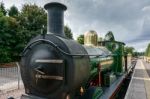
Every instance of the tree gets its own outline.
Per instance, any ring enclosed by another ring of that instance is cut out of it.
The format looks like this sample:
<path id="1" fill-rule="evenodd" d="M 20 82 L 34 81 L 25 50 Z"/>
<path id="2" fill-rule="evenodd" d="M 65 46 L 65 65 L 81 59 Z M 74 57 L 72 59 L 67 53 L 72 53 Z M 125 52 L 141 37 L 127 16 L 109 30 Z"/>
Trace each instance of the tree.
<path id="1" fill-rule="evenodd" d="M 4 16 L 2 12 L 0 10 L 0 17 Z"/>
<path id="2" fill-rule="evenodd" d="M 115 41 L 115 39 L 112 31 L 108 31 L 108 32 L 105 36 L 105 40 L 108 41 Z"/>
<path id="3" fill-rule="evenodd" d="M 150 57 L 150 44 L 148 44 L 148 45 L 145 52 L 145 56 L 146 56 Z"/>
<path id="4" fill-rule="evenodd" d="M 134 47 L 130 47 L 126 46 L 125 49 L 126 53 L 129 54 L 129 53 L 133 55 L 134 53 L 134 49 L 135 51 Z"/>
<path id="5" fill-rule="evenodd" d="M 99 42 L 103 41 L 103 39 L 104 38 L 100 37 L 98 39 Z"/>
<path id="6" fill-rule="evenodd" d="M 44 24 L 45 26 L 45 32 L 46 30 L 47 20 L 47 16 L 45 11 L 43 8 L 39 7 L 34 4 L 34 5 L 25 4 L 22 9 L 21 12 L 22 13 L 19 13 L 17 17 L 13 17 L 17 15 L 17 8 L 13 7 L 13 9 L 12 7 L 9 13 L 10 16 L 3 16 L 3 14 L 0 14 L 1 15 L 0 20 L 0 57 L 0 63 L 10 62 L 13 61 L 17 61 L 19 58 L 20 53 L 21 53 L 25 46 L 29 41 L 31 38 L 41 33 L 41 29 Z M 2 13 L 1 11 L 0 13 Z"/>
<path id="7" fill-rule="evenodd" d="M 148 54 L 148 46 L 145 51 L 145 54 L 143 55 L 147 56 Z"/>
<path id="8" fill-rule="evenodd" d="M 8 10 L 8 15 L 12 17 L 14 17 L 18 16 L 19 12 L 17 7 L 13 5 L 12 7 L 11 5 L 9 12 Z"/>
<path id="9" fill-rule="evenodd" d="M 144 54 L 144 52 L 136 52 L 136 50 L 133 54 L 133 57 L 143 56 Z"/>
<path id="10" fill-rule="evenodd" d="M 115 41 L 115 39 L 112 31 L 108 31 L 108 32 L 105 36 L 104 41 L 109 41 L 111 42 L 106 42 L 105 45 L 107 48 L 108 49 L 113 52 L 116 51 L 115 48 L 116 44 L 112 41 Z"/>
<path id="11" fill-rule="evenodd" d="M 3 63 L 12 61 L 16 60 L 16 56 L 19 56 L 19 54 L 16 50 L 16 45 L 18 44 L 17 39 L 18 28 L 18 24 L 15 18 L 4 16 L 0 18 L 0 36 L 1 34 L 0 39 L 0 63 Z"/>
<path id="12" fill-rule="evenodd" d="M 79 35 L 78 39 L 77 37 L 77 42 L 81 44 L 84 44 L 84 35 Z"/>
<path id="13" fill-rule="evenodd" d="M 0 2 L 0 12 L 4 13 L 2 14 L 6 16 L 7 12 L 6 10 L 3 2 Z"/>
<path id="14" fill-rule="evenodd" d="M 21 40 L 20 44 L 23 43 L 21 44 L 26 45 L 29 40 L 39 34 L 41 34 L 41 29 L 43 28 L 43 24 L 45 26 L 44 29 L 44 31 L 46 31 L 47 23 L 47 15 L 44 9 L 34 4 L 34 5 L 29 4 L 25 4 L 22 9 L 21 12 L 18 17 L 19 17 L 18 19 L 20 26 L 20 38 L 22 41 Z"/>
<path id="15" fill-rule="evenodd" d="M 1 9 L 5 7 L 3 6 L 1 7 L 0 16 L 0 63 L 4 63 L 8 62 L 17 61 L 20 59 L 19 55 L 23 50 L 26 45 L 30 40 L 32 38 L 39 34 L 41 34 L 41 29 L 43 29 L 43 24 L 44 26 L 44 32 L 46 32 L 47 22 L 47 15 L 44 9 L 34 4 L 24 4 L 19 14 L 18 8 L 14 6 L 11 7 L 8 13 L 10 15 L 8 16 L 4 16 L 7 14 Z M 64 28 L 66 36 L 71 39 L 73 38 L 72 35 L 71 29 L 67 26 L 64 27 Z"/>
<path id="16" fill-rule="evenodd" d="M 73 35 L 71 30 L 68 26 L 64 26 L 64 32 L 66 37 L 72 39 L 73 39 Z"/>

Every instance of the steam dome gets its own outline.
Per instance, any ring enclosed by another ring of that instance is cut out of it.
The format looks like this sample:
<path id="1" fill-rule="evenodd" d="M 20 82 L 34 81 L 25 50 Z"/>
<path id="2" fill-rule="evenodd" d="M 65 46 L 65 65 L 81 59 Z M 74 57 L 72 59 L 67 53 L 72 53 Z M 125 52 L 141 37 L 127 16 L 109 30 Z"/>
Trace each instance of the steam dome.
<path id="1" fill-rule="evenodd" d="M 87 32 L 84 34 L 84 45 L 89 46 L 97 46 L 97 41 L 98 37 L 97 32 L 93 31 L 95 30 L 91 30 Z"/>

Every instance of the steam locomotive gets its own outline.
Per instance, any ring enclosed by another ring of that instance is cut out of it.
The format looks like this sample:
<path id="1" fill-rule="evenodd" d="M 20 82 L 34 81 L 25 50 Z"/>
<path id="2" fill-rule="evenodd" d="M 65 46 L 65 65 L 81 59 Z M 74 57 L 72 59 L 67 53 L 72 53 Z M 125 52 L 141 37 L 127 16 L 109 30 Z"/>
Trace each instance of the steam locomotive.
<path id="1" fill-rule="evenodd" d="M 95 31 L 90 31 L 85 34 L 85 44 L 84 46 L 80 44 L 73 40 L 66 38 L 64 34 L 64 11 L 68 8 L 64 5 L 56 2 L 46 4 L 44 7 L 48 12 L 48 24 L 47 30 L 48 30 L 47 34 L 41 34 L 33 38 L 27 45 L 22 53 L 22 56 L 20 64 L 21 74 L 25 89 L 26 94 L 22 95 L 21 99 L 97 99 L 101 98 L 104 94 L 106 90 L 104 90 L 108 88 L 116 81 L 121 77 L 126 74 L 127 68 L 127 59 L 124 53 L 124 43 L 116 41 L 111 41 L 108 39 L 102 42 L 97 42 L 97 35 Z M 118 86 L 112 90 L 114 93 Z"/>

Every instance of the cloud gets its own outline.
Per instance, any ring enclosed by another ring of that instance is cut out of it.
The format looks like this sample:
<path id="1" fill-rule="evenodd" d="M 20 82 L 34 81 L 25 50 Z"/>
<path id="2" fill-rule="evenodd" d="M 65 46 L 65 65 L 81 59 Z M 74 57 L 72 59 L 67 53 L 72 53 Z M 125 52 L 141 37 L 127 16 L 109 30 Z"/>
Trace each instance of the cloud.
<path id="1" fill-rule="evenodd" d="M 82 26 L 86 25 L 86 30 L 88 30 L 94 27 L 96 27 L 96 32 L 97 30 L 99 34 L 104 33 L 105 33 L 110 30 L 111 30 L 115 33 L 115 37 L 116 37 L 120 40 L 124 41 L 125 39 L 130 38 L 135 35 L 139 35 L 138 34 L 141 29 L 141 26 L 143 14 L 142 10 L 143 6 L 147 5 L 147 3 L 142 1 L 143 2 L 139 2 L 139 5 L 137 1 L 131 2 L 131 0 L 116 0 L 115 2 L 111 0 L 101 0 L 102 3 L 98 3 L 97 4 L 98 0 L 87 0 L 87 2 L 86 2 L 79 0 L 75 0 L 75 3 L 73 0 L 70 4 L 68 11 L 69 11 L 69 14 L 66 19 L 69 20 L 69 23 L 73 29 L 77 34 L 84 33 L 83 29 L 79 30 L 78 28 L 80 27 L 76 27 L 78 26 Z M 74 27 L 74 23 L 76 24 L 77 26 L 75 26 Z M 76 31 L 77 29 L 79 31 Z M 130 37 L 129 36 L 130 33 Z M 137 3 L 134 3 L 135 2 Z"/>
<path id="2" fill-rule="evenodd" d="M 129 0 L 87 0 L 86 2 L 82 0 L 76 0 L 71 2 L 68 10 L 69 14 L 66 19 L 68 23 L 71 27 L 75 33 L 75 36 L 77 36 L 82 33 L 83 33 L 88 30 L 92 29 L 96 30 L 99 34 L 101 37 L 101 35 L 104 36 L 107 32 L 108 31 L 113 31 L 115 36 L 116 40 L 123 41 L 129 44 L 128 42 L 130 41 L 131 45 L 138 49 L 140 49 L 140 45 L 143 49 L 148 45 L 142 46 L 141 46 L 140 42 L 148 42 L 149 38 L 150 37 L 147 37 L 150 31 L 146 27 L 149 27 L 150 25 L 146 18 L 145 20 L 145 15 L 150 16 L 146 14 L 147 12 L 142 10 L 146 6 L 148 11 L 148 6 L 150 5 L 150 1 L 146 0 L 133 0 L 135 1 Z M 133 41 L 138 44 L 134 44 L 132 43 Z M 148 43 L 143 43 L 146 44 Z"/>
<path id="3" fill-rule="evenodd" d="M 79 35 L 84 33 L 89 30 L 93 30 L 97 31 L 98 35 L 104 37 L 104 36 L 107 32 L 111 30 L 114 34 L 116 40 L 122 41 L 130 45 L 134 45 L 132 46 L 140 49 L 140 45 L 143 49 L 143 46 L 140 44 L 133 44 L 134 43 L 144 42 L 148 42 L 150 34 L 149 36 L 150 28 L 149 30 L 150 23 L 150 19 L 149 21 L 150 13 L 149 15 L 150 9 L 150 0 L 10 0 L 4 0 L 5 3 L 6 1 L 6 5 L 15 4 L 20 6 L 23 3 L 35 3 L 43 7 L 45 3 L 55 1 L 59 2 L 64 3 L 67 5 L 68 9 L 65 14 L 65 24 L 68 24 L 74 34 L 74 38 L 75 38 Z M 146 44 L 148 43 L 143 43 Z"/>
<path id="4" fill-rule="evenodd" d="M 136 38 L 126 41 L 129 43 L 136 42 L 142 42 L 146 41 L 150 42 L 150 27 L 149 29 L 150 25 L 150 13 L 149 15 L 150 10 L 150 6 L 146 7 L 148 6 L 144 7 L 142 10 L 144 11 L 144 14 L 143 23 L 141 27 L 142 27 L 141 31 L 137 37 L 136 35 Z"/>

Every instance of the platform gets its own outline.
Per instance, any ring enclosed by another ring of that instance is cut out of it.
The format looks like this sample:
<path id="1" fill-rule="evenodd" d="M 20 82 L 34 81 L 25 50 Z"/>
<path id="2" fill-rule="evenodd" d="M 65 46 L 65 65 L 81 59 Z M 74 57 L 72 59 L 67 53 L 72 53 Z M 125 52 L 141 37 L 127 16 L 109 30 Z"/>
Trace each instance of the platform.
<path id="1" fill-rule="evenodd" d="M 140 59 L 137 61 L 137 63 L 135 67 L 131 81 L 128 88 L 127 92 L 125 96 L 125 99 L 150 99 L 150 64 L 145 62 L 144 60 Z"/>

